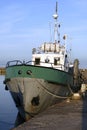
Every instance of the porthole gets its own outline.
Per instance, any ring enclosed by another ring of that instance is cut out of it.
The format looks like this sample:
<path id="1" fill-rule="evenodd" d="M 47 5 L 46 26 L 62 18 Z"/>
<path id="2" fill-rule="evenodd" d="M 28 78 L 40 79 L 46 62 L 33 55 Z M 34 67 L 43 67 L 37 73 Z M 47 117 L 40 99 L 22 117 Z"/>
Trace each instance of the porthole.
<path id="1" fill-rule="evenodd" d="M 19 69 L 18 74 L 22 74 L 22 71 L 20 70 Z"/>

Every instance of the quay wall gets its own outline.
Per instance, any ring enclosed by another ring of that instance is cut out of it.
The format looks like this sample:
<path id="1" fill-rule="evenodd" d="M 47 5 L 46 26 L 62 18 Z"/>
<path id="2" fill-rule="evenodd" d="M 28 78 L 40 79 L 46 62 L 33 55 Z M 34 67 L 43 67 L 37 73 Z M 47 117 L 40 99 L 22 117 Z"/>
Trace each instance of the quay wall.
<path id="1" fill-rule="evenodd" d="M 46 110 L 44 112 L 40 113 L 33 118 L 26 122 L 25 122 L 17 127 L 16 127 L 10 130 L 87 130 L 87 97 L 83 98 L 85 99 L 74 100 L 66 101 L 65 99 L 65 101 L 50 107 Z"/>

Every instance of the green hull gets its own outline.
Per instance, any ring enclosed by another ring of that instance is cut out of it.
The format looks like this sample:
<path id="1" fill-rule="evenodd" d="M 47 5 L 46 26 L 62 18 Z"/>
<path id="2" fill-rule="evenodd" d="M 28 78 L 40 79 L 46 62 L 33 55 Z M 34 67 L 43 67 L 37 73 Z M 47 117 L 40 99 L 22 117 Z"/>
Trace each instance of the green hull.
<path id="1" fill-rule="evenodd" d="M 46 81 L 60 84 L 65 85 L 67 85 L 70 84 L 68 85 L 73 86 L 73 76 L 70 74 L 61 70 L 50 68 L 38 66 L 28 65 L 17 65 L 15 66 L 11 66 L 6 68 L 6 77 L 4 78 L 8 79 L 18 77 L 24 77 L 33 78 L 42 79 Z"/>

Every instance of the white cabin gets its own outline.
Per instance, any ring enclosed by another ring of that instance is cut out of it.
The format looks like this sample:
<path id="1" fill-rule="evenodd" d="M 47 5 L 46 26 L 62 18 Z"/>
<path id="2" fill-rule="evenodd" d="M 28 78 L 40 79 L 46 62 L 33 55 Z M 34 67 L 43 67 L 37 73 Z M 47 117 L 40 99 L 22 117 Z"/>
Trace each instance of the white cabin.
<path id="1" fill-rule="evenodd" d="M 32 65 L 40 66 L 49 67 L 50 67 L 61 70 L 66 71 L 68 71 L 69 65 L 67 56 L 65 46 L 62 45 L 61 47 L 59 43 L 45 43 L 43 44 L 42 44 L 40 48 L 39 47 L 37 51 L 36 48 L 33 48 L 32 53 L 32 62 L 33 60 Z"/>

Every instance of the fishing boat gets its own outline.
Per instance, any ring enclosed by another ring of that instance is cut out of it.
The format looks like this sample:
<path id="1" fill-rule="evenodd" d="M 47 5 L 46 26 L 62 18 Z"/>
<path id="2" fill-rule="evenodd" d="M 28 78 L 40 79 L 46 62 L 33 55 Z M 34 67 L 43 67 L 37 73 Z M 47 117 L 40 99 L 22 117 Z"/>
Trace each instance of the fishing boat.
<path id="1" fill-rule="evenodd" d="M 29 120 L 30 118 L 43 111 L 50 106 L 56 103 L 60 102 L 69 97 L 72 95 L 72 91 L 71 88 L 73 85 L 73 75 L 74 74 L 70 73 L 70 69 L 74 66 L 71 67 L 69 59 L 69 55 L 67 50 L 65 42 L 66 36 L 63 37 L 64 41 L 64 43 L 61 43 L 60 40 L 60 35 L 58 31 L 58 29 L 60 26 L 58 23 L 57 4 L 56 2 L 56 10 L 54 15 L 53 16 L 55 22 L 54 23 L 54 41 L 52 42 L 46 42 L 42 44 L 41 45 L 40 47 L 32 49 L 32 57 L 31 61 L 26 62 L 24 61 L 16 60 L 12 61 L 8 61 L 6 65 L 6 73 L 4 82 L 6 86 L 6 90 L 7 88 L 9 90 L 21 116 L 25 121 Z"/>

